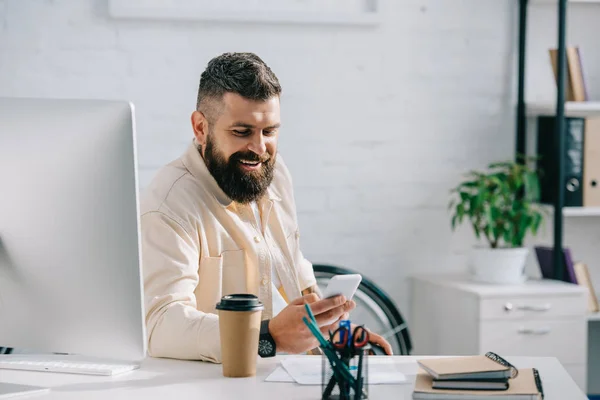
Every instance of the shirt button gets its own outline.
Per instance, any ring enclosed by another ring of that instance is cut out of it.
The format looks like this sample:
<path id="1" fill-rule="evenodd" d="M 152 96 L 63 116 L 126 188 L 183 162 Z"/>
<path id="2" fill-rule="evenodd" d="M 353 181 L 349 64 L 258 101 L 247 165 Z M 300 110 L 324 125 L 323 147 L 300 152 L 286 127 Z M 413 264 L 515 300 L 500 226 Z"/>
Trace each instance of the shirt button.
<path id="1" fill-rule="evenodd" d="M 255 242 L 258 243 L 262 240 L 261 239 L 259 236 L 255 236 L 254 239 Z"/>
<path id="2" fill-rule="evenodd" d="M 262 284 L 266 286 L 268 284 L 268 280 L 266 276 L 264 278 L 263 276 L 262 283 Z"/>

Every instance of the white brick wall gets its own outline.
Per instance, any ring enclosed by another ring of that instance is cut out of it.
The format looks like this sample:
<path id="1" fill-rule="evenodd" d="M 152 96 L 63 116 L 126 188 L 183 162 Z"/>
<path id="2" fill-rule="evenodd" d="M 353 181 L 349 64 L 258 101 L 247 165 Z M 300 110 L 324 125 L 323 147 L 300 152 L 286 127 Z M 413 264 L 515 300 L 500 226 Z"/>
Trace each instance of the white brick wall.
<path id="1" fill-rule="evenodd" d="M 148 182 L 158 167 L 178 156 L 192 136 L 188 118 L 194 107 L 199 75 L 210 58 L 225 51 L 254 51 L 264 58 L 278 75 L 285 91 L 282 100 L 283 127 L 280 147 L 293 173 L 302 232 L 302 245 L 305 255 L 314 262 L 342 264 L 375 279 L 408 314 L 405 275 L 419 271 L 463 270 L 467 250 L 474 240 L 467 227 L 452 235 L 446 210 L 448 190 L 455 183 L 460 173 L 512 155 L 514 143 L 514 105 L 517 2 L 490 0 L 379 0 L 384 10 L 382 24 L 376 28 L 352 27 L 115 20 L 108 16 L 106 0 L 0 0 L 0 94 L 6 96 L 125 98 L 136 103 L 142 185 Z M 545 80 L 550 68 L 539 47 L 555 40 L 550 16 L 554 6 L 536 6 L 531 13 L 532 54 L 540 58 L 531 60 L 529 96 L 551 96 L 551 85 Z M 598 237 L 595 220 L 567 225 L 571 232 L 584 229 L 586 243 L 571 235 L 576 254 L 586 258 L 600 272 L 593 248 Z M 600 53 L 594 54 L 591 39 L 587 39 L 586 56 L 593 94 L 599 94 L 600 78 L 592 66 L 600 65 Z M 600 6 L 580 6 L 587 8 L 577 13 L 589 23 L 600 14 Z M 598 25 L 590 24 L 594 34 L 578 38 L 598 37 Z M 551 234 L 539 240 L 551 241 Z"/>

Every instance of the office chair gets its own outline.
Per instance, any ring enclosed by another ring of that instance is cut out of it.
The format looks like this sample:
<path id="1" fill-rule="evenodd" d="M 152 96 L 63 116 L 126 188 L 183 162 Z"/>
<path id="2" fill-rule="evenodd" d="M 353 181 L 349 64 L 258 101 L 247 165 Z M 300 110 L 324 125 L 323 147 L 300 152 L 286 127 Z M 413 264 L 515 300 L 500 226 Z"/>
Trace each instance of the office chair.
<path id="1" fill-rule="evenodd" d="M 356 307 L 351 314 L 352 323 L 363 324 L 372 331 L 386 338 L 390 343 L 395 355 L 410 355 L 412 344 L 407 324 L 391 298 L 377 285 L 363 275 L 362 281 L 353 298 L 356 303 Z M 312 265 L 319 289 L 324 290 L 329 280 L 336 275 L 353 274 L 358 272 L 336 266 L 317 264 Z"/>

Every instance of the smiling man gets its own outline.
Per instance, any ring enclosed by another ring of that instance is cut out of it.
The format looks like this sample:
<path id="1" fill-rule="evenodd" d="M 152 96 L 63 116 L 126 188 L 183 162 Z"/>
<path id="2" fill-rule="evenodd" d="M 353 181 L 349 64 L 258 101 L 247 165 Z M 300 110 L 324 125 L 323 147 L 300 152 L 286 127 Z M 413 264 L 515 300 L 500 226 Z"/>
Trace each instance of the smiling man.
<path id="1" fill-rule="evenodd" d="M 311 264 L 301 254 L 295 205 L 290 174 L 277 150 L 280 127 L 280 85 L 276 76 L 259 57 L 251 53 L 226 53 L 211 60 L 201 76 L 196 107 L 190 118 L 195 138 L 183 155 L 160 170 L 144 193 L 141 206 L 142 249 L 148 346 L 150 356 L 221 362 L 218 317 L 214 308 L 222 295 L 236 293 L 251 293 L 257 295 L 264 305 L 261 340 L 268 340 L 274 349 L 263 357 L 272 356 L 277 352 L 302 353 L 319 345 L 302 321 L 304 303 L 309 303 L 323 332 L 331 330 L 356 304 L 341 297 L 320 300 Z M 371 339 L 391 353 L 390 345 L 380 336 L 372 334 Z"/>

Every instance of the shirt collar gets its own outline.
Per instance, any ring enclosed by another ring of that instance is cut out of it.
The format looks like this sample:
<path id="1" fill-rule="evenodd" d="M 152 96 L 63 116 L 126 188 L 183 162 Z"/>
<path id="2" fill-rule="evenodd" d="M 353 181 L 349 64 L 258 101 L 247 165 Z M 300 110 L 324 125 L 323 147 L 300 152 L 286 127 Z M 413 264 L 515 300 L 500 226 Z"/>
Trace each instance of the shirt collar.
<path id="1" fill-rule="evenodd" d="M 198 149 L 196 140 L 194 139 L 184 154 L 182 158 L 183 163 L 193 176 L 200 181 L 206 187 L 222 206 L 226 208 L 230 206 L 234 203 L 232 199 L 227 196 L 220 187 L 208 169 Z M 276 193 L 271 184 L 267 189 L 266 199 L 273 201 L 281 201 L 281 197 Z"/>

